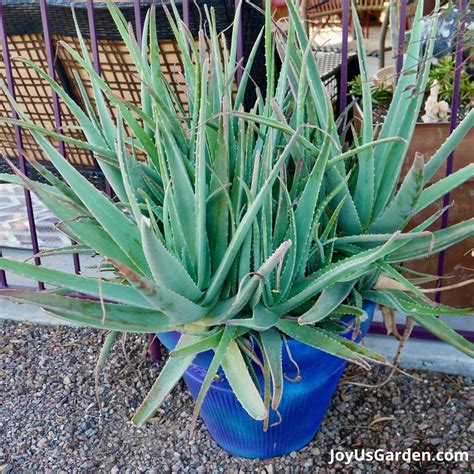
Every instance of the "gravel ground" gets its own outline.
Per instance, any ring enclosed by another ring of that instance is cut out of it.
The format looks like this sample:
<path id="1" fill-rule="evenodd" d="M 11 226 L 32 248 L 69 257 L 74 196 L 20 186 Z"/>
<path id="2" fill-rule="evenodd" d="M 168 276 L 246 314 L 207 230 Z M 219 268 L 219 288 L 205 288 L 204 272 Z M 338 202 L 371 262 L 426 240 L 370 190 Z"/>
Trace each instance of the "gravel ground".
<path id="1" fill-rule="evenodd" d="M 474 393 L 468 380 L 435 373 L 411 372 L 418 380 L 399 374 L 381 388 L 375 389 L 351 385 L 349 381 L 359 381 L 372 384 L 382 381 L 387 372 L 385 368 L 375 368 L 366 376 L 360 377 L 356 369 L 349 368 L 316 438 L 300 452 L 266 461 L 241 459 L 227 454 L 210 439 L 204 426 L 200 424 L 194 439 L 190 441 L 186 429 L 192 409 L 192 401 L 183 385 L 176 388 L 152 422 L 141 429 L 134 429 L 129 420 L 158 373 L 159 367 L 150 367 L 144 348 L 144 338 L 130 335 L 123 344 L 117 343 L 101 378 L 101 399 L 104 406 L 103 415 L 99 416 L 95 395 L 93 372 L 98 348 L 103 335 L 97 331 L 60 327 L 44 327 L 0 321 L 0 473 L 23 472 L 237 472 L 332 472 L 336 470 L 350 472 L 474 472 L 472 409 L 474 405 Z M 471 451 L 470 461 L 443 465 L 438 462 L 415 463 L 410 467 L 403 463 L 352 462 L 348 467 L 338 463 L 329 465 L 331 449 L 352 450 L 356 448 L 425 451 Z"/>

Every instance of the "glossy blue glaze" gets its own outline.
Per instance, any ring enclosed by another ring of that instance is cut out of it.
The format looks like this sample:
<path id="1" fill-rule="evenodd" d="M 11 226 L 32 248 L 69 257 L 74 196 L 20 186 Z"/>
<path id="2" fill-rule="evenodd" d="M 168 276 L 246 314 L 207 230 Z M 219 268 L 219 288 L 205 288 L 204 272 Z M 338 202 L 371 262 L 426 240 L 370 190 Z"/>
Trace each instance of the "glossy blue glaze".
<path id="1" fill-rule="evenodd" d="M 244 411 L 229 385 L 223 373 L 219 370 L 219 381 L 213 382 L 202 406 L 201 415 L 212 437 L 224 449 L 237 456 L 263 459 L 282 455 L 301 449 L 313 439 L 328 408 L 341 376 L 347 363 L 342 359 L 335 357 L 294 340 L 288 339 L 291 355 L 297 362 L 300 369 L 301 381 L 295 382 L 288 379 L 295 379 L 297 372 L 286 351 L 282 355 L 283 369 L 286 377 L 284 382 L 283 397 L 279 409 L 281 421 L 276 413 L 272 412 L 270 418 L 270 427 L 267 432 L 263 432 L 263 423 L 254 420 Z M 198 355 L 184 375 L 184 379 L 195 400 L 197 397 L 213 354 L 209 351 Z M 159 334 L 160 341 L 169 349 L 174 348 L 179 338 L 179 333 Z M 362 325 L 361 332 L 365 335 L 372 319 L 375 305 L 367 302 L 365 308 L 369 316 L 368 320 Z M 257 377 L 263 387 L 263 378 L 257 369 Z M 345 337 L 350 338 L 352 333 L 347 333 Z"/>

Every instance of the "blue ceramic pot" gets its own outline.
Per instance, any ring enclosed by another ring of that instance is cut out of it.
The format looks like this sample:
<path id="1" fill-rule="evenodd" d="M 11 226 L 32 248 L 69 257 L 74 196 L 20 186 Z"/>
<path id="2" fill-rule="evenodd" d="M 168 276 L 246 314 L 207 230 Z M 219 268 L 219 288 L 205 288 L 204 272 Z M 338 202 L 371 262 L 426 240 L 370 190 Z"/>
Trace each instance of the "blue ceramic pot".
<path id="1" fill-rule="evenodd" d="M 267 432 L 263 432 L 263 423 L 252 419 L 244 410 L 239 403 L 222 371 L 219 372 L 219 380 L 212 383 L 201 409 L 201 415 L 211 435 L 218 445 L 232 454 L 243 457 L 264 459 L 282 455 L 301 449 L 313 439 L 329 406 L 347 362 L 342 359 L 325 353 L 292 339 L 287 339 L 292 356 L 299 365 L 301 380 L 295 383 L 288 379 L 295 379 L 297 372 L 285 349 L 282 354 L 283 370 L 285 375 L 283 396 L 279 409 L 280 417 L 273 411 L 270 417 L 270 426 Z M 184 379 L 195 400 L 197 397 L 213 354 L 210 350 L 198 355 L 184 375 Z M 179 338 L 179 333 L 164 333 L 157 336 L 168 349 L 174 348 Z M 364 307 L 370 317 L 362 326 L 362 335 L 366 334 L 373 316 L 375 305 L 367 302 Z M 261 386 L 263 386 L 263 375 L 257 371 Z M 352 334 L 348 333 L 345 337 L 350 338 Z"/>

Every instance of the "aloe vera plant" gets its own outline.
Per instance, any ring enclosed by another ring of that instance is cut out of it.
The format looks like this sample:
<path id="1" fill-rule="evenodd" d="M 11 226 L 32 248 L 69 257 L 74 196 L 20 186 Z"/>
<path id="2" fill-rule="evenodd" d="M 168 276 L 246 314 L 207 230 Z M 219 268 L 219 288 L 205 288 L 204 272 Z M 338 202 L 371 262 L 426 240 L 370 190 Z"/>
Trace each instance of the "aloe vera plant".
<path id="1" fill-rule="evenodd" d="M 101 280 L 0 258 L 0 268 L 53 285 L 49 292 L 1 289 L 0 296 L 17 302 L 38 305 L 55 317 L 112 332 L 101 355 L 101 365 L 117 332 L 159 333 L 174 330 L 182 335 L 133 421 L 141 426 L 161 404 L 199 352 L 211 350 L 215 353 L 196 403 L 195 418 L 217 371 L 221 368 L 244 409 L 256 420 L 266 420 L 271 409 L 276 411 L 283 396 L 281 358 L 283 337 L 288 336 L 366 368 L 370 362 L 385 362 L 382 356 L 341 336 L 349 314 L 357 324 L 366 317 L 362 303 L 364 298 L 399 310 L 466 354 L 474 355 L 474 348 L 439 317 L 469 312 L 430 302 L 403 267 L 404 262 L 423 258 L 474 235 L 474 218 L 433 233 L 425 230 L 442 214 L 438 212 L 413 229 L 405 230 L 409 220 L 445 194 L 474 176 L 474 163 L 434 184 L 427 184 L 474 123 L 473 110 L 432 157 L 406 156 L 427 81 L 433 44 L 427 46 L 423 65 L 419 65 L 421 1 L 401 75 L 386 120 L 377 138 L 373 130 L 369 81 L 360 25 L 354 13 L 362 80 L 363 130 L 348 149 L 341 141 L 332 107 L 318 73 L 311 47 L 292 0 L 288 0 L 289 20 L 287 33 L 272 30 L 269 0 L 266 4 L 266 25 L 245 65 L 240 83 L 236 83 L 239 8 L 236 12 L 230 45 L 226 48 L 218 35 L 213 11 L 205 11 L 209 27 L 195 42 L 173 5 L 166 11 L 181 54 L 186 85 L 187 105 L 174 95 L 161 71 L 154 7 L 146 17 L 141 49 L 119 10 L 111 4 L 110 11 L 141 79 L 141 108 L 119 99 L 94 69 L 79 28 L 80 51 L 62 44 L 89 76 L 92 98 L 77 75 L 84 107 L 78 106 L 56 82 L 27 59 L 18 58 L 39 73 L 55 90 L 84 132 L 83 142 L 35 125 L 3 87 L 20 118 L 8 121 L 30 132 L 64 180 L 59 180 L 30 156 L 29 160 L 50 184 L 35 183 L 16 169 L 16 175 L 1 175 L 0 180 L 23 185 L 35 193 L 60 221 L 59 227 L 80 245 L 56 252 L 93 252 L 102 257 Z M 95 188 L 59 154 L 50 139 L 60 139 L 92 152 L 116 194 L 113 200 Z M 252 86 L 249 72 L 260 41 L 266 48 L 267 89 L 249 110 L 243 108 L 246 89 Z M 248 351 L 258 346 L 266 382 L 263 398 L 254 380 Z M 413 164 L 399 187 L 402 163 L 413 159 Z M 81 292 L 91 299 L 76 299 L 67 292 Z M 281 56 L 281 71 L 275 69 L 275 54 Z"/>

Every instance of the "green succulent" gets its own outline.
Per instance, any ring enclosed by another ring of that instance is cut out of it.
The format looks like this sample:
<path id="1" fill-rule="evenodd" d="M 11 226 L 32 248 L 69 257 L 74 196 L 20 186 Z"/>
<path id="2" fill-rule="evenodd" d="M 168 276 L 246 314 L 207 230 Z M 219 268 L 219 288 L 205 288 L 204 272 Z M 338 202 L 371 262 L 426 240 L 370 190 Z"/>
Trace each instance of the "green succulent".
<path id="1" fill-rule="evenodd" d="M 440 59 L 438 64 L 432 66 L 429 74 L 428 89 L 432 87 L 434 81 L 436 80 L 440 86 L 439 99 L 451 103 L 453 95 L 455 71 L 456 67 L 454 58 L 448 56 Z M 474 82 L 464 68 L 461 70 L 460 81 L 460 104 L 467 104 L 474 98 Z"/>
<path id="2" fill-rule="evenodd" d="M 375 104 L 384 104 L 389 103 L 393 96 L 393 88 L 391 85 L 387 85 L 383 83 L 379 85 L 375 85 L 371 83 L 370 87 L 372 103 Z M 350 83 L 350 94 L 356 97 L 362 97 L 362 80 L 361 75 L 357 75 Z"/>
<path id="3" fill-rule="evenodd" d="M 474 347 L 438 317 L 467 312 L 431 303 L 403 270 L 403 264 L 443 250 L 474 234 L 474 218 L 432 233 L 425 230 L 441 215 L 439 211 L 411 230 L 404 230 L 411 218 L 474 175 L 474 163 L 431 185 L 427 184 L 474 123 L 472 111 L 427 163 L 418 155 L 399 188 L 398 184 L 408 148 L 423 97 L 428 80 L 429 68 L 419 66 L 421 1 L 403 68 L 410 73 L 400 75 L 387 118 L 376 140 L 373 129 L 370 88 L 360 26 L 354 13 L 362 80 L 363 123 L 361 134 L 349 149 L 343 149 L 330 101 L 319 76 L 311 46 L 292 0 L 287 0 L 290 17 L 287 33 L 272 33 L 270 2 L 266 2 L 266 25 L 247 60 L 240 83 L 236 83 L 239 8 L 236 13 L 230 46 L 222 51 L 213 11 L 206 11 L 209 32 L 201 31 L 197 45 L 172 4 L 167 14 L 181 54 L 188 101 L 187 107 L 174 95 L 161 72 L 154 6 L 147 15 L 140 49 L 120 11 L 111 4 L 109 8 L 142 82 L 141 108 L 119 99 L 95 71 L 79 29 L 80 53 L 65 43 L 63 47 L 84 69 L 92 86 L 93 104 L 78 75 L 84 110 L 54 81 L 32 62 L 21 58 L 52 86 L 84 132 L 84 142 L 35 125 L 9 95 L 20 119 L 8 121 L 28 130 L 65 181 L 59 180 L 37 162 L 30 160 L 50 184 L 35 183 L 17 171 L 17 176 L 1 175 L 0 180 L 23 185 L 35 193 L 60 221 L 60 228 L 79 244 L 57 252 L 94 252 L 104 259 L 100 280 L 1 258 L 0 268 L 50 284 L 56 289 L 44 292 L 4 289 L 0 296 L 17 302 L 38 305 L 56 317 L 111 332 L 101 355 L 102 362 L 117 332 L 157 333 L 174 330 L 182 336 L 132 421 L 141 426 L 161 404 L 199 352 L 211 350 L 215 353 L 196 403 L 195 417 L 220 366 L 244 409 L 256 420 L 268 420 L 268 412 L 277 409 L 282 397 L 283 381 L 281 354 L 284 335 L 366 368 L 369 362 L 386 362 L 382 356 L 340 335 L 345 329 L 342 319 L 351 314 L 357 325 L 365 316 L 363 299 L 396 308 L 466 354 L 474 355 Z M 98 190 L 60 155 L 49 139 L 59 139 L 92 152 L 116 194 L 113 200 Z M 247 112 L 242 108 L 252 63 L 262 40 L 266 51 L 267 90 Z M 251 358 L 254 345 L 260 345 L 266 383 L 263 397 L 253 377 Z M 380 276 L 398 284 L 391 288 L 380 285 Z M 76 291 L 90 296 L 89 301 L 67 295 Z M 275 71 L 275 52 L 281 56 L 281 71 Z M 431 56 L 432 42 L 424 56 L 427 65 Z"/>

